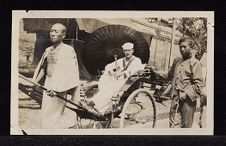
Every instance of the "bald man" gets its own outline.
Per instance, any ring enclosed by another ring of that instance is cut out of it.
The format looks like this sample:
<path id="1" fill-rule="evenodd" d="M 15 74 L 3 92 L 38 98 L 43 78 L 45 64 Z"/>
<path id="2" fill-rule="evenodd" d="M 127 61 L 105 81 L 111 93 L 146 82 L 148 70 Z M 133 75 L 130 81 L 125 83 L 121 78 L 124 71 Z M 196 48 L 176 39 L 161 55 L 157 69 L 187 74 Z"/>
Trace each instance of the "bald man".
<path id="1" fill-rule="evenodd" d="M 38 84 L 44 78 L 44 85 L 47 89 L 47 91 L 43 93 L 42 105 L 41 109 L 42 115 L 41 124 L 41 128 L 57 128 L 58 124 L 57 124 L 63 109 L 65 105 L 65 102 L 55 96 L 58 94 L 66 98 L 68 90 L 72 91 L 72 98 L 75 102 L 80 100 L 79 97 L 79 88 L 78 90 L 79 82 L 79 75 L 77 59 L 76 54 L 74 50 L 71 46 L 64 44 L 62 40 L 66 37 L 66 29 L 64 25 L 58 23 L 54 24 L 50 30 L 50 39 L 53 45 L 47 48 L 46 49 L 35 71 L 33 78 Z"/>
<path id="2" fill-rule="evenodd" d="M 101 77 L 98 84 L 99 92 L 91 99 L 94 103 L 97 110 L 103 114 L 104 114 L 111 104 L 111 99 L 113 94 L 117 93 L 119 90 L 124 84 L 129 77 L 139 70 L 140 70 L 144 69 L 144 65 L 142 65 L 140 58 L 136 57 L 133 55 L 134 49 L 134 44 L 130 42 L 128 42 L 124 44 L 123 43 L 122 47 L 125 57 L 119 59 L 107 65 L 106 65 L 104 74 Z"/>

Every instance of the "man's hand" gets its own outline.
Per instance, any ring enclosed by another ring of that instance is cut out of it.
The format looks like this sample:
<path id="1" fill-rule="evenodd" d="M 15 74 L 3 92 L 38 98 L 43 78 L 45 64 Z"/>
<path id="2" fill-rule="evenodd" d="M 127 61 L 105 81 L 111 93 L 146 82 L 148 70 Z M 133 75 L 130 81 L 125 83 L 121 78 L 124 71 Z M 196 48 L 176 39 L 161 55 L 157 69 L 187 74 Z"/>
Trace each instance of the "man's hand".
<path id="1" fill-rule="evenodd" d="M 179 100 L 181 100 L 181 101 L 187 98 L 187 94 L 184 92 L 180 92 Z"/>
<path id="2" fill-rule="evenodd" d="M 57 95 L 57 93 L 53 90 L 47 90 L 47 92 L 46 92 L 48 96 L 51 96 L 52 97 Z"/>
<path id="3" fill-rule="evenodd" d="M 206 87 L 204 87 L 201 94 L 202 96 L 207 97 L 207 91 Z"/>
<path id="4" fill-rule="evenodd" d="M 117 73 L 115 71 L 111 70 L 106 73 L 110 76 L 113 76 Z"/>
<path id="5" fill-rule="evenodd" d="M 29 87 L 32 88 L 34 90 L 38 90 L 38 85 L 33 85 Z"/>
<path id="6" fill-rule="evenodd" d="M 118 77 L 121 77 L 126 78 L 127 76 L 125 72 L 122 72 L 118 74 Z"/>
<path id="7" fill-rule="evenodd" d="M 207 104 L 207 93 L 206 89 L 207 91 L 206 87 L 204 87 L 200 97 L 200 101 L 201 105 L 206 106 Z"/>

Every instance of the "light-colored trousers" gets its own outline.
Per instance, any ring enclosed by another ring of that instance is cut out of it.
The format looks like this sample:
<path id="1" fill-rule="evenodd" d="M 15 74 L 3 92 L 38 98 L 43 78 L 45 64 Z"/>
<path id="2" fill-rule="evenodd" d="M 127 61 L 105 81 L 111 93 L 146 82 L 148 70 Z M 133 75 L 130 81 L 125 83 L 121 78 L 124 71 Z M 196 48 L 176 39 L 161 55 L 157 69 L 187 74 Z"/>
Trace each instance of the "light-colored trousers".
<path id="1" fill-rule="evenodd" d="M 57 123 L 59 120 L 62 112 L 66 103 L 66 102 L 59 98 L 55 96 L 51 97 L 46 94 L 46 92 L 44 92 L 43 95 L 41 110 L 41 115 L 42 113 L 41 120 L 41 128 L 46 129 L 50 129 L 57 128 Z M 62 98 L 63 97 L 66 98 L 66 92 L 61 93 Z"/>

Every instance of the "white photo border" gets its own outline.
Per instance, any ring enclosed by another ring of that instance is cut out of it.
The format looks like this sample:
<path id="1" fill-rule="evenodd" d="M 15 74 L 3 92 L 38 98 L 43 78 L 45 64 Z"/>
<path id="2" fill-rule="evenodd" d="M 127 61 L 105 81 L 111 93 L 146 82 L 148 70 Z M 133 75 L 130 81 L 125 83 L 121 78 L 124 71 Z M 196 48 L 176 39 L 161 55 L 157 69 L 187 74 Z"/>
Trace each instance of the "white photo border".
<path id="1" fill-rule="evenodd" d="M 203 17 L 207 18 L 207 70 L 207 98 L 207 124 L 206 128 L 190 128 L 186 129 L 182 128 L 176 129 L 167 128 L 139 129 L 140 128 L 132 129 L 71 129 L 23 129 L 30 135 L 213 135 L 214 129 L 214 12 L 212 11 L 55 11 L 28 11 L 28 12 L 20 10 L 21 11 L 15 10 L 17 11 L 12 11 L 12 30 L 11 53 L 11 102 L 10 104 L 11 108 L 10 135 L 21 135 L 21 129 L 19 129 L 18 120 L 18 75 L 19 53 L 19 22 L 21 18 L 134 18 L 157 17 L 165 18 L 176 17 Z"/>

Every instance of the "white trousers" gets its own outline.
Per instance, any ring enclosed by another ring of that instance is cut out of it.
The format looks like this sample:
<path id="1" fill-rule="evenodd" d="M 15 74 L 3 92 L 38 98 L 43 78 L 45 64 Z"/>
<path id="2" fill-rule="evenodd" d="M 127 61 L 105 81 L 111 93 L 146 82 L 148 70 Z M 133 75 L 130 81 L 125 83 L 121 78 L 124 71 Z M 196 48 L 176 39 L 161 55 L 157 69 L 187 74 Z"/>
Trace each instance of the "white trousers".
<path id="1" fill-rule="evenodd" d="M 99 91 L 92 99 L 92 100 L 95 104 L 96 107 L 98 111 L 103 113 L 104 112 L 108 109 L 111 104 L 111 99 L 113 94 L 116 94 L 119 90 L 124 84 L 126 81 L 126 79 L 119 79 L 117 80 L 116 78 L 109 76 L 102 76 L 99 81 L 98 85 Z"/>

